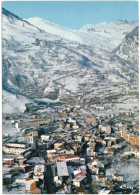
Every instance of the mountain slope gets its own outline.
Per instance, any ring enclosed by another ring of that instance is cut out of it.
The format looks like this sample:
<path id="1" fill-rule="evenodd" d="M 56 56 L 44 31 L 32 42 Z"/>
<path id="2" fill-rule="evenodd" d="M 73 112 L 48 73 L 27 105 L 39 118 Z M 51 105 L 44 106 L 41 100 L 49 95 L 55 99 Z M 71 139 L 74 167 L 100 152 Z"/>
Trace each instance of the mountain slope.
<path id="1" fill-rule="evenodd" d="M 135 66 L 138 67 L 138 60 L 139 52 L 138 54 L 139 44 L 139 35 L 138 30 L 139 30 L 137 26 L 135 29 L 130 32 L 130 33 L 126 35 L 121 44 L 114 50 L 115 54 L 121 58 L 121 59 L 126 60 L 130 62 Z"/>
<path id="2" fill-rule="evenodd" d="M 36 26 L 18 17 L 11 13 L 4 10 L 2 16 L 2 23 L 3 67 L 3 89 L 17 94 L 24 95 L 31 98 L 42 98 L 46 97 L 52 99 L 60 99 L 67 100 L 68 98 L 72 101 L 73 97 L 81 98 L 86 98 L 90 93 L 91 97 L 101 85 L 107 90 L 120 91 L 119 87 L 114 87 L 114 83 L 120 82 L 127 83 L 127 79 L 122 77 L 118 74 L 124 67 L 116 57 L 116 56 L 105 50 L 111 50 L 112 46 L 105 37 L 97 35 L 90 35 L 85 32 L 69 30 L 47 22 L 44 25 Z M 126 72 L 128 72 L 130 68 L 128 63 L 128 69 L 126 63 Z M 64 36 L 66 33 L 68 37 Z M 73 36 L 69 37 L 72 33 Z M 88 36 L 88 39 L 84 38 Z M 41 22 L 36 24 L 41 24 Z"/>
<path id="3" fill-rule="evenodd" d="M 80 32 L 85 32 L 92 36 L 96 36 L 95 35 L 99 37 L 103 40 L 107 40 L 109 44 L 111 44 L 114 48 L 118 46 L 121 42 L 127 33 L 128 33 L 135 28 L 138 24 L 138 22 L 135 22 L 129 23 L 125 21 L 115 21 L 113 22 L 103 22 L 95 25 L 89 24 L 85 26 L 80 29 Z"/>
<path id="4" fill-rule="evenodd" d="M 94 25 L 87 25 L 82 28 L 78 31 L 79 30 L 73 30 L 65 28 L 40 18 L 34 17 L 36 18 L 31 18 L 27 19 L 28 22 L 34 25 L 48 33 L 59 36 L 62 38 L 69 39 L 67 40 L 79 42 L 80 44 L 89 45 L 93 47 L 100 48 L 104 48 L 104 50 L 110 51 L 119 45 L 127 33 L 128 33 L 138 24 L 137 22 L 131 23 L 123 22 L 117 21 L 119 22 L 111 22 L 109 23 L 105 22 L 100 24 Z M 110 44 L 107 43 L 111 42 L 110 43 Z"/>
<path id="5" fill-rule="evenodd" d="M 5 9 L 2 16 L 2 28 L 3 60 L 3 88 L 12 92 L 17 93 L 28 96 L 37 97 L 45 97 L 51 93 L 50 97 L 55 94 L 57 95 L 59 91 L 56 81 L 64 77 L 68 77 L 68 75 L 73 75 L 77 73 L 81 67 L 86 69 L 91 66 L 99 66 L 93 60 L 95 55 L 91 48 L 81 45 L 77 42 L 71 42 L 54 35 L 52 35 L 41 30 L 27 22 L 17 17 L 11 13 L 5 14 Z M 69 81 L 66 80 L 66 88 L 67 88 Z M 61 81 L 58 85 L 62 86 Z M 75 81 L 75 87 L 76 85 L 77 78 Z"/>

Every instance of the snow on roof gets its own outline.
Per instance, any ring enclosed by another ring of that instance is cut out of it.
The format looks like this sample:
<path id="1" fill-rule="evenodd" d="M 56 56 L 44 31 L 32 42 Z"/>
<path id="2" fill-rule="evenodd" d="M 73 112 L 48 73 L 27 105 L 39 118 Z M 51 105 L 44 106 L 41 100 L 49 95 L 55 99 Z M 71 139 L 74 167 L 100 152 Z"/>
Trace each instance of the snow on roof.
<path id="1" fill-rule="evenodd" d="M 110 190 L 106 190 L 105 189 L 101 190 L 98 194 L 102 194 L 100 195 L 105 194 L 103 195 L 108 194 L 109 194 Z"/>
<path id="2" fill-rule="evenodd" d="M 28 161 L 29 163 L 33 163 L 38 164 L 38 163 L 43 164 L 45 164 L 45 162 L 43 158 L 39 157 L 33 157 L 29 160 Z"/>
<path id="3" fill-rule="evenodd" d="M 83 165 L 79 167 L 83 170 L 86 170 L 86 166 L 84 165 Z"/>
<path id="4" fill-rule="evenodd" d="M 34 173 L 42 172 L 42 174 L 45 170 L 45 166 L 43 165 L 35 165 L 34 169 Z"/>
<path id="5" fill-rule="evenodd" d="M 114 176 L 117 177 L 121 177 L 119 176 L 123 177 L 124 176 L 117 173 L 115 173 Z"/>
<path id="6" fill-rule="evenodd" d="M 75 175 L 81 172 L 81 170 L 80 169 L 76 169 L 74 172 L 74 176 Z"/>
<path id="7" fill-rule="evenodd" d="M 14 160 L 14 158 L 4 158 L 4 161 L 9 161 Z"/>
<path id="8" fill-rule="evenodd" d="M 22 173 L 16 176 L 17 179 L 29 178 L 29 177 L 31 173 L 29 172 L 27 173 Z"/>
<path id="9" fill-rule="evenodd" d="M 57 166 L 58 176 L 69 176 L 69 175 L 66 162 L 57 162 Z"/>
<path id="10" fill-rule="evenodd" d="M 79 181 L 79 182 L 86 178 L 86 176 L 81 175 L 73 179 L 73 181 Z"/>
<path id="11" fill-rule="evenodd" d="M 54 181 L 57 181 L 59 179 L 58 176 L 55 176 L 54 179 Z"/>
<path id="12" fill-rule="evenodd" d="M 77 174 L 76 173 L 75 178 L 77 178 L 79 176 L 85 176 L 87 175 L 83 172 L 81 172 Z"/>
<path id="13" fill-rule="evenodd" d="M 26 181 L 25 186 L 26 184 L 26 190 L 30 190 L 30 188 L 31 184 L 35 182 L 37 180 L 34 179 Z"/>
<path id="14" fill-rule="evenodd" d="M 11 178 L 12 176 L 12 174 L 7 174 L 2 176 L 4 177 L 2 178 Z"/>

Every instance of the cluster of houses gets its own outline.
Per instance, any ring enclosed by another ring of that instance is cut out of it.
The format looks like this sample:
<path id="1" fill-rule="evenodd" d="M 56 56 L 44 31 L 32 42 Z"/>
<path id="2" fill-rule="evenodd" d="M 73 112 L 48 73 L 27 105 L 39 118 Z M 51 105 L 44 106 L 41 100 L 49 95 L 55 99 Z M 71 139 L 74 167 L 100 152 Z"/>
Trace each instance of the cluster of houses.
<path id="1" fill-rule="evenodd" d="M 64 194 L 71 193 L 92 193 L 91 185 L 93 182 L 100 187 L 99 191 L 107 189 L 109 193 L 122 192 L 118 186 L 121 186 L 125 180 L 123 175 L 118 171 L 115 171 L 108 175 L 108 170 L 116 157 L 123 155 L 123 149 L 128 141 L 129 143 L 129 151 L 133 152 L 135 158 L 138 158 L 139 151 L 138 148 L 139 145 L 138 136 L 139 125 L 134 125 L 130 128 L 126 125 L 122 123 L 109 124 L 102 119 L 92 114 L 85 114 L 82 110 L 80 106 L 67 106 L 61 109 L 58 109 L 58 117 L 52 120 L 47 120 L 46 118 L 38 119 L 36 118 L 28 123 L 18 123 L 17 128 L 25 128 L 30 128 L 30 130 L 26 132 L 22 132 L 15 142 L 9 141 L 3 145 L 3 182 L 4 188 L 12 192 L 20 190 L 24 193 L 38 194 L 49 193 L 47 185 L 53 185 L 52 189 L 54 194 L 60 193 Z M 53 121 L 55 129 L 51 131 L 50 127 L 44 125 L 50 123 L 48 122 Z M 48 165 L 51 167 L 52 174 L 50 174 L 51 180 L 48 180 L 47 174 L 49 174 Z M 53 182 L 50 184 L 46 183 L 46 181 Z"/>

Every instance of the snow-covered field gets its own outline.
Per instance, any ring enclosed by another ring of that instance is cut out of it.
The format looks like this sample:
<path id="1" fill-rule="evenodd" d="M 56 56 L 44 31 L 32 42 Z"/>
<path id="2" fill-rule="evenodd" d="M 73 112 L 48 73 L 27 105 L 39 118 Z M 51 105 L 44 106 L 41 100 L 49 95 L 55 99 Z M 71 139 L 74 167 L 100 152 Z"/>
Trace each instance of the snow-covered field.
<path id="1" fill-rule="evenodd" d="M 2 109 L 4 110 L 2 110 L 3 114 L 10 113 L 8 114 L 24 112 L 26 108 L 25 105 L 27 103 L 29 103 L 34 102 L 30 99 L 28 99 L 25 97 L 20 95 L 16 95 L 8 92 L 4 90 L 3 89 L 2 99 L 3 97 L 2 101 L 3 101 L 2 107 L 3 105 Z"/>
<path id="2" fill-rule="evenodd" d="M 17 134 L 17 130 L 16 129 L 10 122 L 11 121 L 3 121 L 2 128 L 2 133 L 3 135 L 6 134 L 10 134 L 8 135 L 12 136 Z"/>
<path id="3" fill-rule="evenodd" d="M 116 173 L 122 174 L 124 177 L 124 181 L 128 182 L 137 181 L 138 181 L 139 177 L 139 163 L 138 159 L 134 159 L 136 160 L 132 159 L 134 160 L 123 162 L 119 162 L 118 164 L 114 164 L 114 166 L 106 171 L 106 174 L 110 176 L 111 176 Z"/>

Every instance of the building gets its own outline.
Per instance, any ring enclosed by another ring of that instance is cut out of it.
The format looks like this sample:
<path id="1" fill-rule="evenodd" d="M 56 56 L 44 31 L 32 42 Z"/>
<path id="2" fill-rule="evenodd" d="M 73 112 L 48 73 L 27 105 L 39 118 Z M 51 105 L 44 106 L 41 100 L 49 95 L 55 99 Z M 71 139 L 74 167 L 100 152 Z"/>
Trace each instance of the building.
<path id="1" fill-rule="evenodd" d="M 100 175 L 99 177 L 98 175 L 98 180 L 99 182 L 103 182 L 107 181 L 107 177 L 102 175 Z"/>
<path id="2" fill-rule="evenodd" d="M 111 127 L 108 125 L 106 128 L 106 134 L 111 134 Z"/>
<path id="3" fill-rule="evenodd" d="M 41 191 L 40 183 L 36 181 L 37 182 L 32 183 L 30 187 L 31 194 L 42 194 L 42 189 Z"/>
<path id="4" fill-rule="evenodd" d="M 69 123 L 67 123 L 65 127 L 65 129 L 70 129 L 71 128 L 71 124 Z"/>
<path id="5" fill-rule="evenodd" d="M 109 156 L 113 156 L 114 152 L 114 150 L 110 148 L 107 150 L 107 152 Z"/>
<path id="6" fill-rule="evenodd" d="M 96 118 L 93 116 L 91 115 L 87 117 L 86 120 L 86 124 L 90 124 L 94 125 L 98 122 L 96 122 Z"/>
<path id="7" fill-rule="evenodd" d="M 16 148 L 27 148 L 27 144 L 20 142 L 10 142 L 5 145 L 11 147 Z"/>
<path id="8" fill-rule="evenodd" d="M 45 165 L 39 164 L 41 165 L 35 165 L 34 170 L 34 174 L 33 178 L 36 179 L 36 178 L 39 179 L 39 178 L 43 180 L 44 179 Z"/>
<path id="9" fill-rule="evenodd" d="M 73 148 L 76 153 L 79 147 L 80 149 L 81 147 L 81 143 L 72 142 L 74 143 L 72 143 L 72 148 Z"/>
<path id="10" fill-rule="evenodd" d="M 32 149 L 31 147 L 29 148 L 16 147 L 12 147 L 7 145 L 3 147 L 3 149 L 4 153 L 8 154 L 12 154 L 19 155 L 23 153 L 24 152 L 28 151 Z"/>
<path id="11" fill-rule="evenodd" d="M 115 185 L 112 181 L 108 180 L 107 179 L 106 183 L 111 189 L 115 187 Z"/>
<path id="12" fill-rule="evenodd" d="M 94 148 L 88 147 L 86 151 L 87 156 L 95 156 Z"/>
<path id="13" fill-rule="evenodd" d="M 59 117 L 66 117 L 67 115 L 67 113 L 65 112 L 59 111 L 58 113 Z"/>
<path id="14" fill-rule="evenodd" d="M 76 123 L 71 127 L 74 129 L 78 129 L 79 127 Z"/>
<path id="15" fill-rule="evenodd" d="M 111 190 L 109 190 L 103 189 L 99 191 L 98 194 L 103 195 L 110 194 Z"/>
<path id="16" fill-rule="evenodd" d="M 41 145 L 42 148 L 46 149 L 50 149 L 52 145 L 52 143 L 51 142 L 43 141 Z"/>
<path id="17" fill-rule="evenodd" d="M 4 164 L 13 165 L 14 163 L 14 158 L 4 158 L 3 162 Z"/>
<path id="18" fill-rule="evenodd" d="M 83 137 L 84 136 L 77 135 L 73 138 L 75 138 L 75 141 L 77 141 L 81 142 Z"/>
<path id="19" fill-rule="evenodd" d="M 62 180 L 58 178 L 60 177 L 56 176 L 54 178 L 54 183 L 55 181 L 56 185 L 61 185 L 62 184 Z"/>
<path id="20" fill-rule="evenodd" d="M 97 174 L 98 176 L 99 172 L 99 168 L 95 166 L 92 166 L 91 168 L 92 172 Z"/>
<path id="21" fill-rule="evenodd" d="M 66 159 L 67 155 L 65 154 L 50 154 L 48 155 L 47 155 L 50 161 L 50 162 L 54 163 L 64 161 Z"/>
<path id="22" fill-rule="evenodd" d="M 86 176 L 86 173 L 82 172 L 78 173 L 75 175 L 75 179 L 76 178 L 79 176 Z"/>
<path id="23" fill-rule="evenodd" d="M 64 124 L 60 123 L 59 122 L 59 127 L 60 129 L 64 129 Z"/>
<path id="24" fill-rule="evenodd" d="M 59 142 L 54 144 L 54 149 L 58 149 L 59 148 L 64 144 Z"/>
<path id="25" fill-rule="evenodd" d="M 80 187 L 85 180 L 86 178 L 86 176 L 80 175 L 81 176 L 77 176 L 77 177 L 73 179 L 73 185 L 77 186 L 75 187 Z"/>
<path id="26" fill-rule="evenodd" d="M 86 141 L 89 141 L 90 137 L 90 134 L 86 134 L 84 137 L 85 142 Z"/>
<path id="27" fill-rule="evenodd" d="M 61 162 L 57 162 L 57 164 L 56 162 L 58 175 L 59 177 L 64 176 L 69 176 L 67 165 L 65 161 Z"/>
<path id="28" fill-rule="evenodd" d="M 123 175 L 121 175 L 117 173 L 116 172 L 113 176 L 113 180 L 118 181 L 123 181 Z"/>
<path id="29" fill-rule="evenodd" d="M 32 132 L 32 135 L 30 137 L 30 143 L 33 149 L 36 149 L 37 147 L 37 139 Z"/>
<path id="30" fill-rule="evenodd" d="M 25 149 L 21 148 L 5 147 L 3 147 L 3 149 L 4 153 L 11 154 L 19 155 L 20 154 L 26 151 Z"/>
<path id="31" fill-rule="evenodd" d="M 41 141 L 49 141 L 50 137 L 49 135 L 41 135 Z"/>
<path id="32" fill-rule="evenodd" d="M 72 156 L 66 157 L 66 162 L 75 162 L 79 163 L 80 161 L 80 157 L 78 155 L 74 155 Z"/>
<path id="33" fill-rule="evenodd" d="M 138 131 L 139 133 L 139 125 L 137 125 L 133 127 L 134 131 Z"/>

